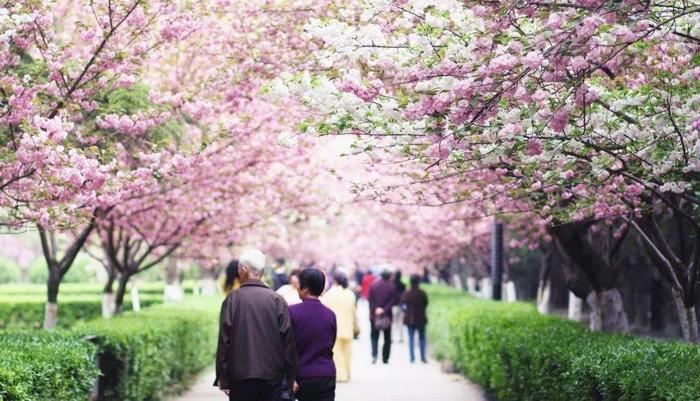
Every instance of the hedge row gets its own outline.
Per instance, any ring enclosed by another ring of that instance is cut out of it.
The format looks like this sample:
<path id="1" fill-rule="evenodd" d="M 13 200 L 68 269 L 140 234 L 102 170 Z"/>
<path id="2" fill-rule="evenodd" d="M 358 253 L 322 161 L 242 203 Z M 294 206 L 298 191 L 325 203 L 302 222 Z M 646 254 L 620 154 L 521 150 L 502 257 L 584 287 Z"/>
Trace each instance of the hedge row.
<path id="1" fill-rule="evenodd" d="M 564 401 L 581 400 L 664 400 L 675 401 L 700 399 L 700 347 L 678 342 L 663 342 L 626 335 L 618 335 L 590 332 L 579 323 L 539 314 L 533 306 L 519 303 L 509 304 L 473 299 L 455 290 L 443 288 L 429 288 L 431 298 L 429 334 L 438 358 L 451 360 L 462 373 L 492 391 L 499 400 L 560 400 Z"/>
<path id="2" fill-rule="evenodd" d="M 11 284 L 0 284 L 0 296 L 29 295 L 46 295 L 46 284 L 13 283 Z M 60 295 L 91 294 L 99 295 L 103 293 L 104 284 L 96 283 L 62 283 L 60 287 Z M 147 294 L 162 295 L 165 287 L 165 283 L 161 281 L 155 282 L 141 282 L 136 285 L 140 294 Z M 186 293 L 191 294 L 197 283 L 191 280 L 186 280 L 181 284 Z M 127 288 L 130 289 L 132 284 L 130 283 Z M 116 283 L 114 288 L 116 291 Z"/>
<path id="3" fill-rule="evenodd" d="M 96 349 L 92 344 L 64 334 L 31 331 L 23 333 L 0 333 L 0 400 L 7 401 L 52 400 L 87 400 L 99 373 L 95 363 Z"/>
<path id="4" fill-rule="evenodd" d="M 97 400 L 129 400 L 133 401 L 158 400 L 184 387 L 205 367 L 211 364 L 215 348 L 218 299 L 188 301 L 184 304 L 155 306 L 137 313 L 126 313 L 119 317 L 106 320 L 100 319 L 80 324 L 70 330 L 47 333 L 40 332 L 8 333 L 0 335 L 0 399 L 4 401 L 65 400 L 88 400 L 98 388 Z"/>
<path id="5" fill-rule="evenodd" d="M 15 328 L 42 328 L 46 299 L 42 295 L 16 295 L 0 297 L 0 329 Z M 76 294 L 59 296 L 58 311 L 58 325 L 62 328 L 67 328 L 79 321 L 95 319 L 101 316 L 102 307 L 100 295 L 85 294 L 81 295 Z M 162 302 L 162 295 L 150 295 L 146 294 L 139 297 L 141 307 L 151 306 Z M 125 299 L 124 311 L 132 308 L 131 300 L 128 295 Z"/>
<path id="6" fill-rule="evenodd" d="M 168 306 L 158 306 L 139 313 L 131 313 L 111 320 L 98 320 L 77 326 L 73 331 L 81 336 L 93 337 L 99 349 L 100 369 L 104 375 L 100 378 L 99 393 L 99 400 L 160 400 L 163 396 L 180 390 L 194 379 L 197 373 L 212 363 L 215 349 L 216 331 L 216 305 L 204 312 L 198 309 L 187 309 Z"/>

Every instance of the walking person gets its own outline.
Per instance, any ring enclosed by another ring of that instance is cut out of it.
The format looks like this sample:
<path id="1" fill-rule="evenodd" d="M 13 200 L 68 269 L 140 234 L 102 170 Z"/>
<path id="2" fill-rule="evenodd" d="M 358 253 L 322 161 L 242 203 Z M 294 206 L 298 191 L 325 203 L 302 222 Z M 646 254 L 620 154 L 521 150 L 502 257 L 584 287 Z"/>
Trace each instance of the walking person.
<path id="1" fill-rule="evenodd" d="M 216 385 L 229 396 L 231 401 L 280 401 L 283 392 L 282 383 L 284 378 L 293 384 L 297 369 L 297 351 L 288 307 L 284 299 L 264 284 L 261 280 L 265 270 L 265 255 L 258 250 L 246 250 L 239 259 L 238 274 L 241 284 L 239 289 L 230 293 L 222 304 L 220 319 L 219 337 L 216 358 Z"/>
<path id="2" fill-rule="evenodd" d="M 325 276 L 320 270 L 313 268 L 308 268 L 301 271 L 299 275 L 301 303 L 289 307 L 296 343 L 296 348 L 298 352 L 299 368 L 294 387 L 296 391 L 296 396 L 299 401 L 331 401 L 335 400 L 336 372 L 333 360 L 333 348 L 336 340 L 337 328 L 336 317 L 334 313 L 320 302 L 319 298 L 325 287 Z"/>
<path id="3" fill-rule="evenodd" d="M 392 337 L 397 338 L 399 343 L 404 343 L 404 312 L 399 302 L 401 298 L 406 290 L 406 286 L 402 280 L 402 274 L 400 270 L 397 270 L 394 274 L 393 280 L 397 299 L 395 304 L 392 309 L 393 315 L 392 331 L 393 329 Z"/>
<path id="4" fill-rule="evenodd" d="M 360 330 L 357 324 L 356 307 L 356 298 L 354 294 L 348 287 L 348 278 L 343 272 L 336 272 L 335 277 L 335 284 L 321 297 L 321 301 L 334 312 L 337 320 L 337 335 L 333 351 L 333 358 L 336 369 L 336 379 L 340 382 L 346 382 L 350 380 L 351 366 L 352 342 Z"/>
<path id="5" fill-rule="evenodd" d="M 364 273 L 361 283 L 359 283 L 361 287 L 361 297 L 366 300 L 369 298 L 369 293 L 371 285 L 373 284 L 376 278 L 372 271 L 370 269 L 365 275 Z"/>
<path id="6" fill-rule="evenodd" d="M 288 282 L 276 290 L 276 293 L 283 297 L 289 307 L 290 306 L 302 303 L 299 293 L 299 273 L 302 271 L 298 269 L 293 269 L 288 276 Z M 293 392 L 289 391 L 284 391 L 282 399 L 284 401 L 293 401 L 294 399 Z M 285 389 L 292 388 L 293 382 L 289 383 L 285 377 L 282 384 Z"/>
<path id="7" fill-rule="evenodd" d="M 378 359 L 378 346 L 380 334 L 383 334 L 382 360 L 385 365 L 389 362 L 391 347 L 392 308 L 397 302 L 394 283 L 391 280 L 391 274 L 388 270 L 384 270 L 381 274 L 380 279 L 375 281 L 371 286 L 369 290 L 369 307 L 371 326 L 371 335 L 372 363 L 375 364 Z"/>
<path id="8" fill-rule="evenodd" d="M 426 352 L 426 330 L 427 320 L 426 309 L 428 305 L 428 299 L 427 295 L 419 286 L 422 278 L 416 274 L 410 276 L 410 289 L 404 293 L 401 299 L 401 304 L 405 311 L 405 323 L 408 328 L 408 334 L 409 356 L 411 363 L 415 362 L 415 353 L 414 346 L 415 334 L 418 333 L 421 362 L 427 363 Z"/>
<path id="9" fill-rule="evenodd" d="M 224 281 L 222 285 L 222 288 L 225 294 L 229 295 L 228 294 L 240 288 L 240 281 L 238 277 L 238 269 L 239 261 L 234 259 L 227 265 L 225 273 Z"/>
<path id="10" fill-rule="evenodd" d="M 358 262 L 355 262 L 354 281 L 358 289 L 361 288 L 361 287 L 365 273 L 360 266 Z"/>
<path id="11" fill-rule="evenodd" d="M 282 285 L 276 292 L 283 297 L 289 306 L 301 303 L 302 301 L 299 295 L 299 273 L 302 271 L 298 269 L 293 269 L 289 274 L 287 284 Z"/>

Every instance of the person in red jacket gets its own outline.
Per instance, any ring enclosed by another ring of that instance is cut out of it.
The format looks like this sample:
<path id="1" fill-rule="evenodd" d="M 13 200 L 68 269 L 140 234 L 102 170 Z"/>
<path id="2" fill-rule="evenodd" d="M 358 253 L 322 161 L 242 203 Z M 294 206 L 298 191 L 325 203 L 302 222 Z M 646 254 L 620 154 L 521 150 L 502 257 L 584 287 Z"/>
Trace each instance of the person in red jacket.
<path id="1" fill-rule="evenodd" d="M 376 277 L 370 269 L 364 276 L 362 280 L 361 287 L 361 295 L 363 299 L 367 300 L 369 297 L 369 292 L 370 288 Z"/>

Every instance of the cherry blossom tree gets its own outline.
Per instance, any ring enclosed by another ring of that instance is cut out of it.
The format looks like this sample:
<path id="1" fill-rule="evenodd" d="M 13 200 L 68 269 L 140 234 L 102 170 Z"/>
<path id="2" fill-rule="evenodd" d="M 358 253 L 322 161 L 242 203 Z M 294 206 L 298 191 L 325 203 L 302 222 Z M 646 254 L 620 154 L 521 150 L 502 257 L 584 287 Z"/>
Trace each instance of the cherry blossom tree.
<path id="1" fill-rule="evenodd" d="M 145 179 L 151 175 L 150 184 L 130 189 L 130 197 L 117 204 L 111 212 L 99 220 L 100 236 L 108 270 L 120 276 L 115 305 L 118 312 L 126 283 L 131 277 L 173 254 L 195 260 L 205 266 L 212 266 L 219 254 L 216 248 L 236 244 L 267 233 L 271 218 L 282 218 L 318 202 L 310 188 L 313 172 L 309 168 L 308 151 L 309 141 L 295 139 L 290 133 L 294 120 L 294 103 L 273 104 L 257 96 L 263 82 L 281 69 L 291 69 L 303 59 L 299 54 L 309 46 L 284 31 L 286 24 L 301 24 L 299 17 L 312 12 L 303 8 L 281 9 L 276 4 L 251 1 L 234 5 L 226 2 L 205 3 L 198 9 L 199 27 L 176 45 L 152 55 L 139 79 L 160 94 L 169 94 L 167 114 L 160 108 L 121 110 L 96 118 L 96 127 L 114 136 L 125 135 L 140 139 L 136 144 L 122 140 L 120 146 L 119 170 L 138 172 Z M 180 154 L 187 158 L 196 155 L 197 160 L 171 177 L 158 164 Z M 159 143 L 163 136 L 172 136 L 183 129 L 187 132 L 162 145 L 167 151 L 160 155 L 145 153 L 143 157 L 134 154 L 147 151 L 140 145 Z M 112 286 L 109 282 L 104 290 L 111 294 Z M 266 26 L 265 35 L 261 36 L 260 26 Z"/>
<path id="2" fill-rule="evenodd" d="M 191 28 L 189 10 L 170 1 L 151 1 L 137 0 L 119 3 L 75 0 L 58 2 L 19 1 L 0 7 L 2 78 L 2 146 L 4 157 L 2 163 L 2 200 L 4 224 L 14 227 L 36 223 L 49 269 L 48 298 L 45 326 L 49 329 L 55 325 L 59 284 L 94 228 L 97 217 L 108 212 L 114 198 L 120 197 L 121 177 L 117 176 L 111 156 L 112 139 L 102 137 L 85 122 L 100 106 L 100 99 L 106 92 L 131 85 L 147 53 L 183 37 Z M 74 227 L 78 229 L 75 239 L 65 250 L 57 249 L 56 230 L 65 230 Z"/>
<path id="3" fill-rule="evenodd" d="M 278 96 L 301 89 L 305 102 L 323 116 L 301 125 L 309 132 L 360 135 L 359 147 L 370 152 L 391 148 L 428 166 L 444 165 L 458 174 L 485 168 L 501 173 L 512 188 L 508 192 L 515 199 L 527 201 L 538 214 L 555 225 L 571 222 L 577 224 L 592 219 L 618 225 L 614 235 L 621 238 L 629 223 L 646 241 L 677 296 L 685 339 L 697 341 L 692 301 L 697 280 L 693 251 L 680 258 L 648 220 L 663 216 L 662 208 L 678 215 L 683 232 L 697 226 L 692 212 L 696 158 L 698 107 L 698 25 L 700 11 L 692 3 L 658 2 L 614 2 L 600 1 L 541 2 L 367 1 L 349 6 L 340 19 L 319 19 L 306 28 L 312 37 L 324 41 L 325 49 L 318 53 L 318 65 L 328 71 L 324 75 L 285 77 L 292 85 L 272 85 Z M 599 305 L 620 295 L 607 284 L 593 287 Z"/>

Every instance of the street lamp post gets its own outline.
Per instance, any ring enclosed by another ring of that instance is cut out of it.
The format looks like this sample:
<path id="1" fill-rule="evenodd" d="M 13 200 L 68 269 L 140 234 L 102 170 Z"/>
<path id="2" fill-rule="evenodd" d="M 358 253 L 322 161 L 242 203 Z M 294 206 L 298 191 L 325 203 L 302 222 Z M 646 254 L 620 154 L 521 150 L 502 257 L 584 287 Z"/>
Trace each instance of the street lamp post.
<path id="1" fill-rule="evenodd" d="M 492 246 L 491 271 L 492 293 L 492 299 L 497 300 L 502 300 L 502 294 L 503 264 L 503 224 L 495 220 L 493 228 Z"/>

